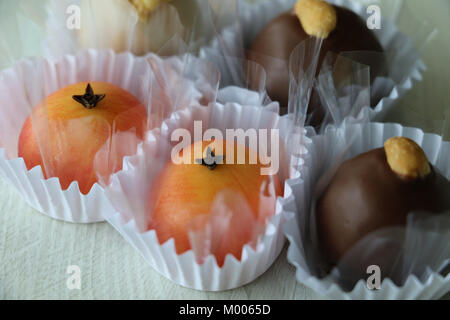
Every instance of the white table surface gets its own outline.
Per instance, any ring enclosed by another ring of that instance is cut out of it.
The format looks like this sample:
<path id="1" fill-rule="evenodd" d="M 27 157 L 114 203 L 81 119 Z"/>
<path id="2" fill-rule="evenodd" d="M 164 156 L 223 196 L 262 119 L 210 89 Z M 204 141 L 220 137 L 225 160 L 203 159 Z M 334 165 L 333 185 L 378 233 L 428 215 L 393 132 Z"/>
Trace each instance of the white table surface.
<path id="1" fill-rule="evenodd" d="M 238 289 L 217 293 L 200 292 L 181 287 L 162 277 L 148 265 L 140 255 L 107 223 L 99 223 L 87 225 L 70 224 L 50 219 L 29 207 L 9 185 L 0 177 L 0 299 L 316 299 L 321 297 L 295 280 L 293 267 L 286 262 L 286 249 L 271 268 L 254 282 Z M 428 20 L 438 29 L 439 33 L 423 52 L 424 60 L 428 68 L 423 81 L 404 97 L 386 120 L 423 128 L 428 131 L 441 132 L 444 110 L 450 108 L 450 63 L 450 0 L 405 0 L 412 13 L 417 17 Z M 79 265 L 82 273 L 82 290 L 69 290 L 66 285 L 67 277 L 66 270 L 69 265 Z M 408 33 L 409 28 L 407 22 L 403 31 Z M 34 53 L 31 44 L 28 52 Z M 450 299 L 450 293 L 443 298 Z M 14 0 L 0 0 L 1 2 Z"/>

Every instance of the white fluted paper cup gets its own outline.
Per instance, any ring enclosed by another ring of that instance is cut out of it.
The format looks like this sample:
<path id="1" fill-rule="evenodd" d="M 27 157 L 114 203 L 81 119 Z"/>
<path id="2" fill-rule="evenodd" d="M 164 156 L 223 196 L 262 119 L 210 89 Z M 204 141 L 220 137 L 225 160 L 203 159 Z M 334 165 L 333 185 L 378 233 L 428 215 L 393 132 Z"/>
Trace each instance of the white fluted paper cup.
<path id="1" fill-rule="evenodd" d="M 345 159 L 351 158 L 367 151 L 382 147 L 387 139 L 397 136 L 407 137 L 417 142 L 423 149 L 427 155 L 430 163 L 448 179 L 450 178 L 450 165 L 447 158 L 450 153 L 450 142 L 444 142 L 439 135 L 424 133 L 421 129 L 404 127 L 396 124 L 370 123 L 353 125 L 345 128 L 327 130 L 324 135 L 313 136 L 306 144 L 306 154 L 296 189 L 292 190 L 296 203 L 297 209 L 296 213 L 285 210 L 287 216 L 284 231 L 289 243 L 289 247 L 287 257 L 289 262 L 295 266 L 297 280 L 323 296 L 334 299 L 436 299 L 447 293 L 450 289 L 450 274 L 441 274 L 442 268 L 431 268 L 431 262 L 435 267 L 439 264 L 445 266 L 450 257 L 443 261 L 429 261 L 430 267 L 423 268 L 422 274 L 406 273 L 402 276 L 404 280 L 400 286 L 389 278 L 383 279 L 380 290 L 369 290 L 365 279 L 360 279 L 351 289 L 344 290 L 330 274 L 324 277 L 317 277 L 318 260 L 309 258 L 316 248 L 313 244 L 315 240 L 305 232 L 307 228 L 314 228 L 312 213 L 313 199 L 318 180 L 330 167 L 343 161 L 339 152 L 330 152 L 345 144 L 342 139 L 347 133 L 354 137 Z M 428 246 L 428 250 L 443 250 L 442 248 L 436 248 Z M 449 249 L 445 246 L 442 254 L 448 254 Z M 413 250 L 420 250 L 415 242 Z M 444 236 L 450 236 L 450 232 L 445 232 Z M 447 219 L 447 214 L 441 217 Z M 441 245 L 446 246 L 441 240 Z"/>
<path id="2" fill-rule="evenodd" d="M 400 32 L 395 23 L 382 18 L 382 28 L 378 30 L 373 30 L 387 54 L 388 72 L 387 77 L 377 77 L 372 84 L 371 95 L 379 102 L 371 108 L 366 107 L 360 112 L 368 112 L 371 120 L 376 121 L 382 120 L 387 113 L 404 94 L 413 88 L 416 83 L 422 81 L 422 75 L 426 68 L 415 45 L 423 45 L 424 39 L 417 39 L 417 43 L 410 37 Z M 280 14 L 293 8 L 296 0 L 263 0 L 253 4 L 242 1 L 240 10 L 241 18 L 239 22 L 227 27 L 205 47 L 200 50 L 200 57 L 216 63 L 222 75 L 221 83 L 223 86 L 238 85 L 244 85 L 245 78 L 242 63 L 237 59 L 231 59 L 226 57 L 238 57 L 242 59 L 244 53 L 243 49 L 249 48 L 253 40 L 268 23 Z M 367 5 L 357 1 L 345 0 L 326 0 L 333 4 L 345 7 L 355 12 L 365 20 L 368 18 Z"/>
<path id="3" fill-rule="evenodd" d="M 106 193 L 112 200 L 117 211 L 106 214 L 106 220 L 131 244 L 137 249 L 151 266 L 165 277 L 183 286 L 199 290 L 212 291 L 218 291 L 236 288 L 246 284 L 254 280 L 268 269 L 280 253 L 285 241 L 281 228 L 283 223 L 282 207 L 286 210 L 294 210 L 294 201 L 291 189 L 296 182 L 291 179 L 285 179 L 283 196 L 277 199 L 275 213 L 267 220 L 264 232 L 260 235 L 255 247 L 246 244 L 242 249 L 242 255 L 240 261 L 230 254 L 225 257 L 224 263 L 220 268 L 213 254 L 208 255 L 201 265 L 196 258 L 195 253 L 192 249 L 182 254 L 177 254 L 173 238 L 160 245 L 155 230 L 148 230 L 146 224 L 145 210 L 140 209 L 145 213 L 137 214 L 136 203 L 133 199 L 133 195 L 142 193 L 142 188 L 136 187 L 141 179 L 149 180 L 148 176 L 144 172 L 145 163 L 150 164 L 156 162 L 159 153 L 158 144 L 159 139 L 169 139 L 172 131 L 179 128 L 192 128 L 193 121 L 202 121 L 204 128 L 215 128 L 224 133 L 226 129 L 279 129 L 281 139 L 289 135 L 289 119 L 267 109 L 259 106 L 245 106 L 235 103 L 222 104 L 216 103 L 206 107 L 195 107 L 177 112 L 164 122 L 161 131 L 153 130 L 136 156 L 127 157 L 123 171 L 113 175 L 111 184 L 106 187 Z M 298 177 L 298 172 L 293 168 L 287 175 L 291 178 Z M 119 195 L 129 195 L 127 199 Z M 159 170 L 151 166 L 151 170 Z"/>
<path id="4" fill-rule="evenodd" d="M 183 57 L 175 57 L 164 60 L 152 54 L 142 57 L 136 57 L 129 53 L 116 54 L 111 50 L 86 50 L 74 55 L 66 55 L 57 62 L 42 58 L 20 60 L 15 66 L 0 72 L 0 98 L 2 102 L 0 109 L 2 115 L 0 119 L 0 173 L 23 197 L 25 201 L 37 211 L 56 219 L 77 223 L 87 223 L 103 221 L 104 213 L 113 210 L 110 203 L 105 197 L 103 188 L 99 184 L 95 183 L 88 194 L 82 194 L 76 181 L 71 183 L 67 190 L 62 189 L 58 178 L 53 177 L 46 179 L 40 166 L 27 170 L 24 160 L 18 157 L 19 136 L 26 118 L 30 115 L 31 111 L 39 102 L 40 97 L 33 91 L 43 88 L 50 93 L 71 84 L 83 81 L 101 81 L 113 84 L 128 91 L 140 100 L 146 107 L 151 94 L 155 90 L 149 87 L 155 82 L 150 78 L 155 76 L 156 72 L 150 72 L 149 59 L 153 60 L 154 66 L 169 67 L 160 73 L 172 71 L 171 75 L 164 79 L 183 87 L 183 97 L 178 96 L 181 101 L 188 100 L 196 103 L 204 97 L 202 93 L 214 86 L 200 74 L 189 79 L 174 77 L 170 76 L 181 75 L 185 70 Z M 35 75 L 37 62 L 46 68 L 45 76 Z M 28 84 L 24 85 L 25 78 Z"/>

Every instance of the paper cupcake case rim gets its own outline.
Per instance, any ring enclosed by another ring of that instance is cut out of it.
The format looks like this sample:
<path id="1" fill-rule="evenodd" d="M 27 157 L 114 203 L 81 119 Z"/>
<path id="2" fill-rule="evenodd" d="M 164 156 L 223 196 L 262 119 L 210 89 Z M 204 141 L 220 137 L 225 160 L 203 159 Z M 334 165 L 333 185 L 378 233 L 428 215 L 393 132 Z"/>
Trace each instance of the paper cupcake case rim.
<path id="1" fill-rule="evenodd" d="M 242 15 L 244 34 L 244 39 L 240 39 L 239 34 L 239 24 L 232 25 L 224 28 L 219 37 L 226 43 L 225 53 L 222 43 L 217 37 L 211 40 L 208 46 L 204 47 L 200 50 L 199 56 L 206 59 L 210 59 L 212 54 L 220 56 L 224 54 L 233 57 L 240 57 L 239 43 L 244 40 L 244 46 L 248 36 L 245 30 L 251 29 L 252 21 L 261 15 L 261 13 L 271 8 L 276 7 L 276 12 L 282 12 L 291 7 L 286 5 L 294 0 L 271 0 L 269 1 L 263 1 L 257 4 L 242 3 Z M 393 87 L 389 95 L 385 96 L 373 107 L 365 107 L 359 112 L 362 114 L 368 114 L 372 121 L 377 121 L 382 120 L 385 115 L 393 106 L 396 100 L 400 98 L 415 86 L 415 84 L 422 81 L 423 77 L 423 72 L 427 69 L 423 60 L 419 57 L 415 62 L 408 75 Z M 363 4 L 346 0 L 329 0 L 330 3 L 346 7 L 357 13 L 363 12 Z M 395 34 L 401 34 L 397 29 Z M 223 68 L 228 71 L 228 66 Z M 226 81 L 230 82 L 230 78 Z"/>
<path id="2" fill-rule="evenodd" d="M 377 295 L 377 291 L 367 289 L 366 283 L 362 280 L 358 281 L 354 288 L 349 292 L 344 292 L 337 284 L 333 283 L 327 287 L 316 277 L 311 275 L 303 270 L 295 260 L 295 254 L 298 249 L 291 235 L 294 227 L 289 224 L 290 220 L 288 219 L 283 229 L 289 244 L 287 254 L 287 259 L 296 269 L 296 280 L 325 297 L 332 299 L 340 299 L 351 300 L 360 299 L 364 300 L 383 299 L 436 299 L 446 294 L 450 289 L 450 274 L 444 277 L 436 272 L 432 273 L 424 283 L 417 276 L 413 275 L 409 276 L 407 280 L 403 286 L 398 286 L 388 278 L 383 280 L 381 284 L 383 291 L 388 291 Z M 424 289 L 420 292 L 413 292 L 418 286 Z"/>
<path id="3" fill-rule="evenodd" d="M 409 77 L 405 78 L 402 82 L 395 86 L 387 97 L 383 97 L 379 102 L 374 108 L 364 107 L 362 112 L 367 112 L 364 110 L 368 110 L 370 119 L 374 121 L 382 120 L 383 118 L 393 105 L 397 99 L 399 99 L 415 86 L 415 84 L 421 82 L 423 79 L 423 73 L 428 69 L 421 59 L 415 62 L 415 66 L 411 73 Z"/>
<path id="4" fill-rule="evenodd" d="M 36 166 L 29 170 L 27 169 L 23 158 L 7 159 L 4 148 L 0 148 L 0 173 L 16 190 L 29 205 L 41 213 L 55 219 L 75 223 L 91 223 L 104 221 L 102 212 L 106 210 L 113 210 L 108 199 L 104 196 L 102 187 L 97 183 L 94 184 L 88 194 L 82 194 L 76 181 L 72 182 L 66 190 L 62 189 L 59 178 L 55 177 L 45 179 L 42 170 L 41 166 Z M 39 197 L 37 193 L 45 195 Z"/>
<path id="5" fill-rule="evenodd" d="M 224 265 L 219 267 L 213 254 L 208 256 L 202 265 L 197 262 L 192 249 L 180 255 L 176 253 L 173 237 L 161 245 L 154 230 L 148 230 L 141 233 L 136 223 L 136 219 L 132 217 L 128 220 L 115 210 L 106 216 L 106 220 L 134 247 L 138 250 L 147 262 L 157 271 L 168 279 L 188 288 L 205 291 L 221 291 L 236 288 L 251 282 L 268 270 L 273 263 L 280 254 L 285 242 L 282 227 L 285 217 L 283 211 L 295 209 L 295 202 L 292 190 L 298 182 L 295 178 L 285 180 L 284 196 L 277 198 L 275 214 L 267 220 L 264 234 L 260 235 L 256 250 L 246 243 L 242 249 L 241 261 L 230 254 L 226 256 Z M 137 157 L 143 156 L 141 151 L 137 154 L 126 159 L 125 170 L 117 174 L 116 177 L 127 174 L 128 169 L 134 170 Z M 184 121 L 179 118 L 180 114 L 188 114 L 206 107 L 195 107 L 188 110 L 182 110 L 165 121 Z M 216 104 L 213 108 L 217 108 L 226 113 L 227 111 L 224 105 Z M 273 113 L 277 120 L 273 127 L 278 126 L 281 117 Z M 234 104 L 241 111 L 250 107 Z M 239 114 L 235 114 L 232 118 L 240 120 Z M 220 119 L 227 119 L 232 122 L 230 118 L 224 117 Z"/>
<path id="6" fill-rule="evenodd" d="M 63 190 L 58 177 L 45 178 L 41 166 L 36 166 L 28 170 L 22 157 L 17 157 L 10 159 L 6 156 L 5 148 L 0 148 L 0 173 L 16 190 L 30 206 L 41 213 L 54 219 L 60 220 L 73 223 L 92 223 L 104 221 L 103 214 L 104 211 L 112 210 L 112 206 L 106 198 L 102 187 L 97 182 L 93 185 L 88 194 L 81 194 L 77 180 L 73 181 L 67 189 Z M 54 64 L 70 59 L 82 56 L 90 57 L 101 52 L 107 55 L 119 56 L 108 50 L 103 50 L 99 51 L 91 49 L 81 51 L 74 55 L 66 55 L 57 61 L 45 58 L 38 58 Z M 15 65 L 24 64 L 35 61 L 35 58 L 22 58 L 13 66 L 2 70 L 1 74 L 8 72 L 14 72 Z M 137 58 L 129 53 L 123 53 L 122 55 L 132 59 Z"/>
<path id="7" fill-rule="evenodd" d="M 302 255 L 303 249 L 302 241 L 297 239 L 300 237 L 296 217 L 295 211 L 285 210 L 285 223 L 283 227 L 283 231 L 288 241 L 287 260 L 291 264 L 296 268 L 295 276 L 297 281 L 307 286 L 321 295 L 327 298 L 336 299 L 366 299 L 370 300 L 377 299 L 438 299 L 450 290 L 450 274 L 443 276 L 439 273 L 426 268 L 431 272 L 427 279 L 422 281 L 414 274 L 409 275 L 404 284 L 401 286 L 396 285 L 391 279 L 387 278 L 383 279 L 380 290 L 369 290 L 366 285 L 366 282 L 362 279 L 357 282 L 351 291 L 343 291 L 338 284 L 326 278 L 322 279 L 318 278 L 310 273 L 299 264 L 299 260 L 306 260 Z M 394 136 L 393 133 L 397 136 L 403 136 L 411 138 L 421 137 L 415 141 L 420 145 L 425 141 L 434 140 L 439 142 L 439 148 L 433 151 L 429 149 L 429 161 L 434 165 L 438 159 L 443 147 L 450 149 L 450 142 L 443 141 L 441 136 L 436 134 L 424 133 L 423 129 L 402 126 L 394 123 L 368 123 L 363 126 L 370 127 L 371 132 L 374 128 L 390 129 L 386 136 Z M 296 179 L 300 188 L 309 188 L 304 184 L 309 183 L 308 178 L 301 177 Z M 314 137 L 324 138 L 324 135 L 312 137 L 306 144 L 307 151 L 314 143 Z M 314 165 L 306 165 L 304 171 L 309 173 L 314 169 Z M 293 190 L 294 194 L 299 191 Z"/>
<path id="8" fill-rule="evenodd" d="M 172 238 L 162 244 L 159 243 L 155 230 L 150 230 L 143 233 L 140 233 L 134 219 L 133 219 L 122 225 L 122 218 L 117 212 L 106 219 L 144 258 L 155 270 L 168 279 L 184 287 L 201 291 L 222 291 L 237 288 L 247 284 L 253 281 L 268 270 L 264 269 L 253 273 L 251 277 L 241 277 L 243 272 L 232 272 L 237 268 L 244 269 L 256 269 L 262 260 L 265 265 L 268 258 L 270 266 L 280 254 L 285 242 L 284 237 L 280 237 L 281 231 L 282 217 L 278 204 L 276 214 L 266 223 L 266 231 L 259 242 L 256 251 L 252 247 L 247 244 L 243 247 L 242 252 L 241 261 L 237 260 L 233 255 L 227 254 L 223 268 L 218 267 L 215 257 L 210 255 L 206 258 L 204 263 L 200 265 L 195 260 L 195 256 L 192 249 L 180 255 L 176 254 L 174 239 Z M 191 265 L 195 275 L 195 283 L 185 279 L 186 269 L 190 269 L 182 265 Z M 233 279 L 224 279 L 211 280 L 221 273 L 234 273 L 239 275 Z M 272 245 L 267 249 L 272 252 L 275 250 L 275 254 L 263 255 L 267 251 L 266 242 Z M 132 241 L 136 234 L 140 234 L 141 239 L 138 241 Z M 152 246 L 145 245 L 145 242 L 152 242 Z M 206 277 L 202 275 L 206 273 L 211 273 Z M 259 256 L 257 263 L 253 260 Z M 155 257 L 162 257 L 161 261 Z M 177 255 L 176 259 L 172 256 Z"/>

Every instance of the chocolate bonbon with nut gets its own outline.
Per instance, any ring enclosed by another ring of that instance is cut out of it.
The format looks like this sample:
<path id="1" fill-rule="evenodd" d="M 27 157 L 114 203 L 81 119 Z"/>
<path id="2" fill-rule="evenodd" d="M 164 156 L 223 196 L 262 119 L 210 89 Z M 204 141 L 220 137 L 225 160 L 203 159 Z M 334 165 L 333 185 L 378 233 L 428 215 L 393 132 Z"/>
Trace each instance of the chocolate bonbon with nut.
<path id="1" fill-rule="evenodd" d="M 354 12 L 343 7 L 331 5 L 321 0 L 299 0 L 293 10 L 284 13 L 272 20 L 257 36 L 249 48 L 248 59 L 256 62 L 263 66 L 267 73 L 267 92 L 272 100 L 279 102 L 284 111 L 288 104 L 289 90 L 289 59 L 295 47 L 310 37 L 323 38 L 323 42 L 320 51 L 317 74 L 329 51 L 338 54 L 351 51 L 364 51 L 382 53 L 383 49 L 375 34 L 367 28 L 365 21 Z M 370 64 L 372 81 L 375 76 L 385 74 L 385 64 L 379 59 L 373 59 Z M 311 103 L 309 112 L 313 112 L 318 107 L 318 103 Z M 316 119 L 314 124 L 320 123 L 321 119 Z"/>
<path id="2" fill-rule="evenodd" d="M 430 165 L 424 152 L 414 141 L 403 137 L 397 137 L 386 140 L 384 148 L 376 149 L 360 155 L 345 162 L 340 166 L 326 189 L 318 200 L 316 208 L 317 225 L 320 245 L 330 265 L 336 265 L 347 251 L 360 240 L 371 233 L 386 227 L 397 226 L 402 226 L 406 224 L 408 214 L 412 212 L 426 212 L 430 214 L 441 213 L 450 209 L 450 182 Z"/>

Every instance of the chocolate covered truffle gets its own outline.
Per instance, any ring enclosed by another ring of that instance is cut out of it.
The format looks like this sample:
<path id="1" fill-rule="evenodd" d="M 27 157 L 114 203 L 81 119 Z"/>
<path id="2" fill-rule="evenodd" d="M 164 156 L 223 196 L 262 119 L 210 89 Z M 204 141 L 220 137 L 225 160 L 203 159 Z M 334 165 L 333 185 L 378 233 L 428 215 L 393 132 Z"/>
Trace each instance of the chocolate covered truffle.
<path id="1" fill-rule="evenodd" d="M 330 52 L 338 53 L 352 51 L 362 51 L 383 52 L 383 48 L 372 31 L 367 28 L 365 21 L 352 11 L 342 7 L 331 5 L 321 0 L 299 0 L 292 11 L 284 13 L 273 20 L 263 29 L 253 42 L 249 50 L 248 59 L 262 65 L 267 73 L 267 91 L 272 100 L 280 102 L 281 108 L 286 108 L 288 104 L 289 86 L 289 59 L 292 52 L 297 45 L 310 37 L 324 38 L 319 56 L 318 73 L 326 56 Z M 382 67 L 378 61 L 376 66 L 371 67 L 371 74 L 382 73 Z M 311 112 L 318 106 L 310 105 Z"/>
<path id="2" fill-rule="evenodd" d="M 442 213 L 450 208 L 450 182 L 444 177 L 433 169 L 429 163 L 423 150 L 412 140 L 400 136 L 386 141 L 384 148 L 376 149 L 360 155 L 343 163 L 336 172 L 331 182 L 318 200 L 316 208 L 317 225 L 320 245 L 330 265 L 336 265 L 349 249 L 366 236 L 373 232 L 383 228 L 406 225 L 407 215 L 412 212 Z"/>

